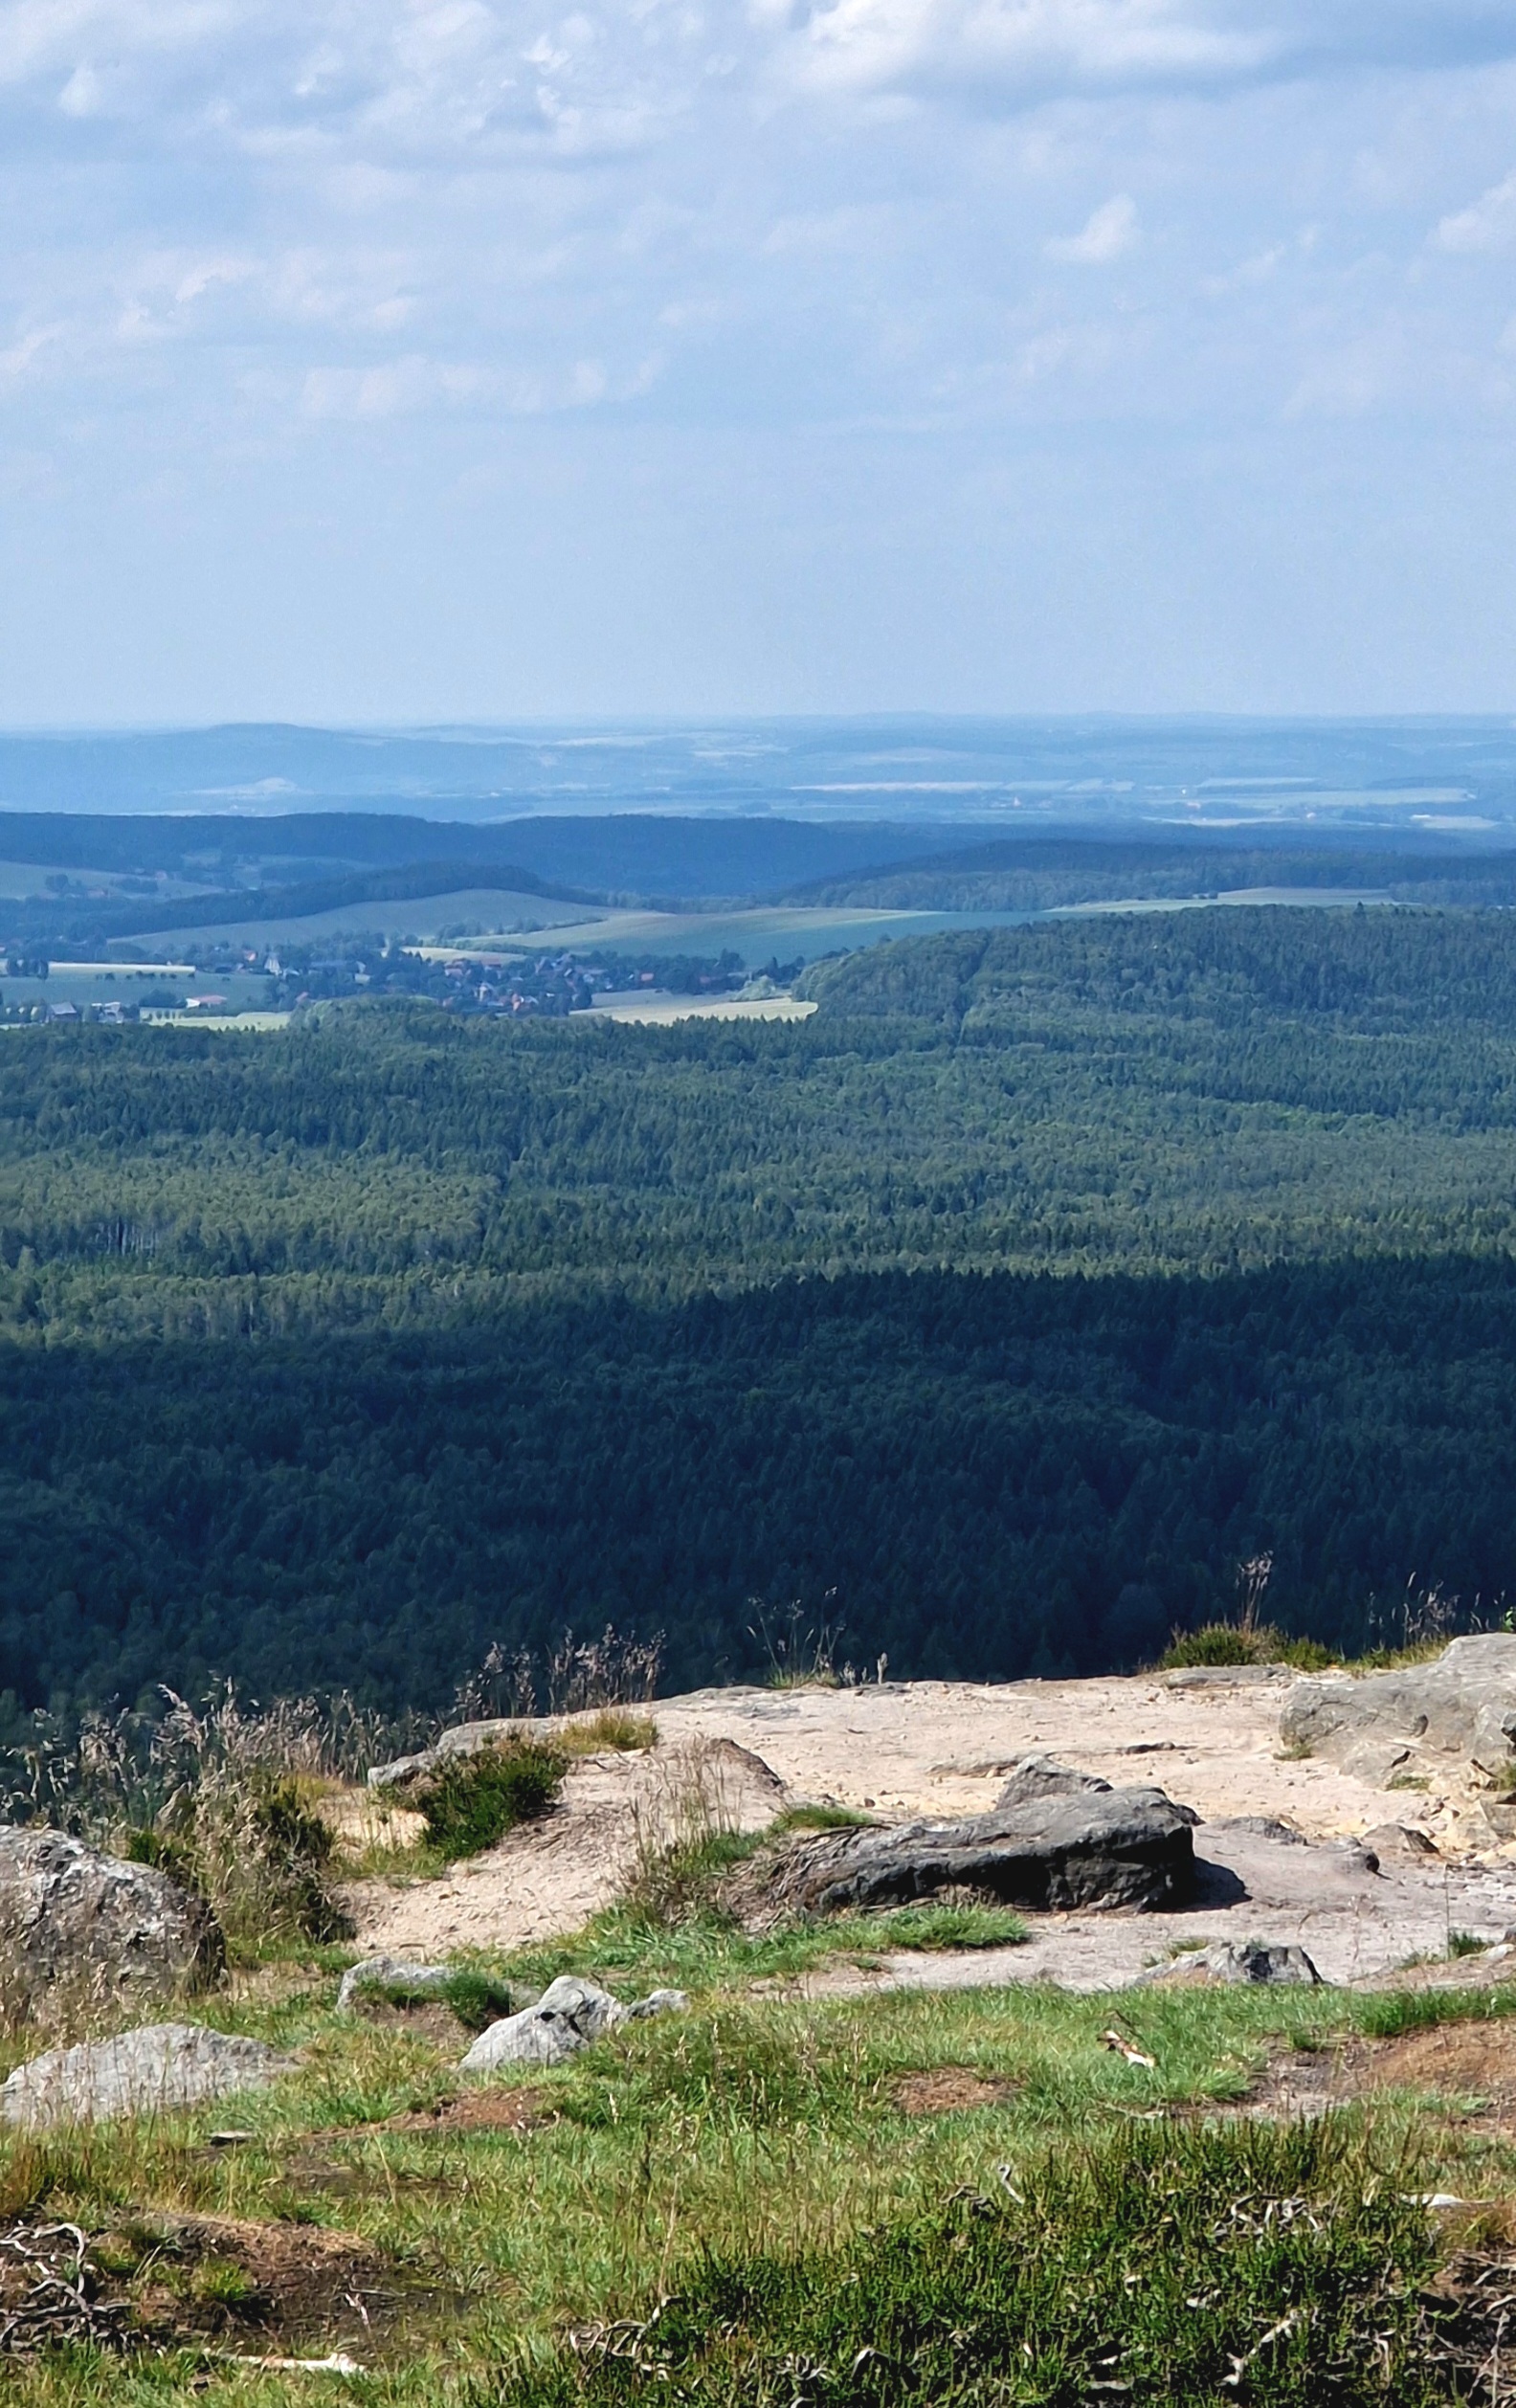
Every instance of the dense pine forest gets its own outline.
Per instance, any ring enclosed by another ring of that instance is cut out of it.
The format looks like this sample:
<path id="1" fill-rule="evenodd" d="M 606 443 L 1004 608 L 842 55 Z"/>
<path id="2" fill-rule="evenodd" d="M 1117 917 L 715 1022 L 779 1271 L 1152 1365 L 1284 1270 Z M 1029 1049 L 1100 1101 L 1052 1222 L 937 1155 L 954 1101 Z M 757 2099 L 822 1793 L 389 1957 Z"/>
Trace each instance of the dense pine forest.
<path id="1" fill-rule="evenodd" d="M 804 1024 L 463 1023 L 422 1002 L 319 1007 L 279 1036 L 104 1027 L 10 1030 L 0 1044 L 0 1681 L 11 1714 L 232 1675 L 260 1691 L 347 1684 L 386 1706 L 439 1703 L 489 1642 L 544 1644 L 568 1624 L 663 1631 L 677 1683 L 761 1671 L 765 1615 L 835 1625 L 840 1653 L 905 1674 L 1007 1675 L 1134 1662 L 1230 1601 L 1241 1558 L 1273 1553 L 1272 1615 L 1343 1644 L 1391 1632 L 1408 1593 L 1435 1589 L 1463 1617 L 1500 1618 L 1516 1583 L 1516 920 L 1500 911 L 1225 910 L 1094 919 L 877 948 L 807 973 L 818 1012 Z"/>

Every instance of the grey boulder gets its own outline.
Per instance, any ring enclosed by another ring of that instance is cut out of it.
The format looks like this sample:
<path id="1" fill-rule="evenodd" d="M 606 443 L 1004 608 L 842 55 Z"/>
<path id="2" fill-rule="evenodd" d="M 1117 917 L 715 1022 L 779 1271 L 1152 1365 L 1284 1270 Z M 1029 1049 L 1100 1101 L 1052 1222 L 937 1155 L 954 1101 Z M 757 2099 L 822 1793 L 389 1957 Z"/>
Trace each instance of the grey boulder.
<path id="1" fill-rule="evenodd" d="M 100 2041 L 47 2052 L 18 2066 L 0 2087 L 0 2121 L 31 2129 L 124 2115 L 170 2111 L 262 2086 L 296 2068 L 293 2060 L 256 2040 L 193 2025 L 168 2023 L 146 2026 Z"/>
<path id="2" fill-rule="evenodd" d="M 1407 1768 L 1447 1773 L 1462 1761 L 1487 1776 L 1500 1775 L 1516 1758 L 1516 1634 L 1493 1633 L 1456 1639 L 1435 1661 L 1354 1679 L 1341 1674 L 1299 1681 L 1284 1702 L 1280 1725 L 1283 1745 L 1326 1757 L 1371 1782 L 1382 1783 Z"/>
<path id="3" fill-rule="evenodd" d="M 1079 1771 L 1044 1754 L 1026 1754 L 1013 1761 L 1010 1773 L 996 1800 L 996 1809 L 1006 1809 L 1050 1798 L 1109 1793 L 1112 1785 L 1100 1777 Z"/>
<path id="4" fill-rule="evenodd" d="M 1182 1984 L 1211 1985 L 1265 1984 L 1319 1986 L 1323 1979 L 1307 1952 L 1297 1945 L 1272 1945 L 1257 1941 L 1239 1943 L 1214 1943 L 1200 1949 L 1182 1952 L 1166 1965 L 1144 1972 L 1133 1986 Z"/>
<path id="5" fill-rule="evenodd" d="M 575 1976 L 560 1976 L 549 1985 L 536 2004 L 492 2024 L 479 2037 L 460 2062 L 463 2072 L 489 2073 L 503 2065 L 551 2065 L 560 2063 L 625 2023 L 687 2009 L 688 1997 L 679 1991 L 660 1990 L 633 2004 L 623 2004 L 594 1983 Z"/>
<path id="6" fill-rule="evenodd" d="M 986 1815 L 952 1823 L 918 1822 L 891 1828 L 822 1835 L 799 1845 L 778 1869 L 788 1902 L 811 1913 L 880 1909 L 925 1902 L 950 1892 L 1032 1909 L 1128 1908 L 1154 1910 L 1185 1903 L 1193 1884 L 1193 1815 L 1153 1787 L 1086 1789 L 996 1808 Z"/>
<path id="7" fill-rule="evenodd" d="M 114 1858 L 57 1831 L 0 1826 L 0 2013 L 14 2023 L 31 2019 L 42 2006 L 98 2004 L 110 2012 L 128 2002 L 178 1995 L 215 1978 L 223 1963 L 221 1934 L 207 1904 L 158 1870 Z"/>
<path id="8" fill-rule="evenodd" d="M 1386 1861 L 1416 1863 L 1422 1863 L 1440 1855 L 1438 1846 L 1428 1834 L 1417 1826 L 1386 1822 L 1364 1834 L 1360 1845 L 1366 1855 L 1371 1855 L 1377 1865 Z"/>
<path id="9" fill-rule="evenodd" d="M 519 1740 L 529 1727 L 513 1718 L 498 1718 L 452 1726 L 444 1729 L 433 1745 L 417 1752 L 368 1768 L 367 1783 L 375 1788 L 406 1788 L 436 1772 L 442 1765 Z"/>
<path id="10" fill-rule="evenodd" d="M 362 1960 L 343 1974 L 336 2004 L 340 2013 L 355 2009 L 364 1994 L 397 1989 L 415 1994 L 442 1993 L 453 1976 L 455 1969 L 447 1965 L 419 1965 L 381 1953 Z"/>

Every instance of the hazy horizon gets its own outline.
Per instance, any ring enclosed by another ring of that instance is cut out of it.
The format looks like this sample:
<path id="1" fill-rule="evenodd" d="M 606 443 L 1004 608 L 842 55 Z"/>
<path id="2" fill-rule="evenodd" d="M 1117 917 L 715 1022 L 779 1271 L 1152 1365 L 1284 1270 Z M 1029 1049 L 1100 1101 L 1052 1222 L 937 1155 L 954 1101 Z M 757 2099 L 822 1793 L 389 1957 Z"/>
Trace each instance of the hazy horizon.
<path id="1" fill-rule="evenodd" d="M 300 811 L 387 811 L 481 823 L 529 814 L 690 814 L 936 826 L 1014 834 L 1019 829 L 1291 830 L 1304 836 L 1391 835 L 1397 843 L 1500 836 L 1516 826 L 1516 722 L 1503 716 L 1335 720 L 1084 715 L 1003 717 L 945 714 L 542 722 L 491 728 L 349 728 L 247 723 L 199 728 L 0 733 L 0 811 L 212 814 L 263 817 Z"/>

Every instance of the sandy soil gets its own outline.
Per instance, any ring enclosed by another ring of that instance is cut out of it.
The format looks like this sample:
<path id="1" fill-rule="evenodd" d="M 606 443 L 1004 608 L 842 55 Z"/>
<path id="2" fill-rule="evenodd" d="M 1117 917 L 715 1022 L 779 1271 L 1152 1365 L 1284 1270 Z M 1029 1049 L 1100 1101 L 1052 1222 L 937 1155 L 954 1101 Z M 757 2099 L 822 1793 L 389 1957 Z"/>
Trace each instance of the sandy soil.
<path id="1" fill-rule="evenodd" d="M 586 1755 L 570 1765 L 560 1808 L 541 1822 L 522 1827 L 494 1848 L 436 1880 L 401 1884 L 383 1879 L 351 1885 L 344 1894 L 362 1950 L 433 1961 L 461 1948 L 515 1948 L 572 1930 L 622 1892 L 635 1872 L 640 1847 L 666 1845 L 702 1807 L 720 1826 L 737 1830 L 763 1830 L 788 1801 L 787 1787 L 767 1765 L 721 1732 L 695 1731 L 671 1740 L 660 1728 L 659 1746 L 642 1753 Z"/>
<path id="2" fill-rule="evenodd" d="M 635 1867 L 640 1836 L 674 1829 L 692 1775 L 719 1787 L 723 1817 L 738 1828 L 761 1828 L 787 1799 L 837 1802 L 893 1818 L 925 1814 L 947 1820 L 990 1807 L 1011 1758 L 1043 1750 L 1119 1784 L 1154 1783 L 1201 1815 L 1196 1852 L 1207 1865 L 1197 1904 L 1179 1915 L 1036 1917 L 1031 1943 L 1014 1951 L 890 1958 L 874 1969 L 837 1968 L 801 1986 L 815 1992 L 880 1984 L 930 1987 L 1040 1978 L 1088 1990 L 1128 1981 L 1182 1940 L 1260 1938 L 1303 1944 L 1330 1981 L 1378 1979 L 1414 1953 L 1444 1951 L 1450 1929 L 1498 1940 L 1516 1920 L 1516 1850 L 1496 1844 L 1472 1791 L 1378 1791 L 1326 1762 L 1284 1757 L 1277 1728 L 1290 1675 L 1253 1672 L 983 1686 L 956 1683 L 884 1684 L 853 1690 L 715 1689 L 658 1702 L 658 1748 L 640 1755 L 586 1757 L 571 1771 L 557 1813 L 435 1883 L 363 1883 L 347 1894 L 363 1949 L 433 1958 L 462 1947 L 507 1948 L 567 1932 L 620 1892 Z M 1416 1863 L 1386 1848 L 1378 1875 L 1341 1841 L 1386 1825 L 1409 1825 L 1429 1836 L 1440 1853 Z M 1302 1847 L 1225 1825 L 1232 1817 L 1277 1817 L 1315 1844 Z"/>

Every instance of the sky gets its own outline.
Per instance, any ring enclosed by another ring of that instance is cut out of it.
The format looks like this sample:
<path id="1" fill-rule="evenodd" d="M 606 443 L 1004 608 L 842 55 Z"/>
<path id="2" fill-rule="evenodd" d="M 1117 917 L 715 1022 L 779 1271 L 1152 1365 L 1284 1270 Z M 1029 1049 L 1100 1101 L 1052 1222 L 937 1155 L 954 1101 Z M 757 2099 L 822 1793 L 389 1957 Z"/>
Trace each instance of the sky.
<path id="1" fill-rule="evenodd" d="M 0 0 L 0 725 L 31 726 L 284 719 L 384 723 L 706 712 L 1201 710 L 1330 713 L 1516 708 L 1516 0 Z"/>

